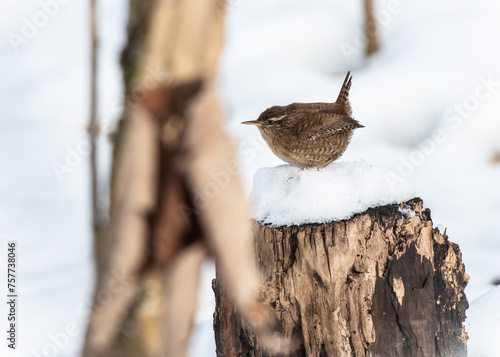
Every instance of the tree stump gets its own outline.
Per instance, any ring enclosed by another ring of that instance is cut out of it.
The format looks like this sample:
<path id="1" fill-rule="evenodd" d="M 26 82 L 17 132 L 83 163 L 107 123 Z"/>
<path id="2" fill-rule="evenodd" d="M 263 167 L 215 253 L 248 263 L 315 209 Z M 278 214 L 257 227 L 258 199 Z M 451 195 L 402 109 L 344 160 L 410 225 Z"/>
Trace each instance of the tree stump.
<path id="1" fill-rule="evenodd" d="M 446 234 L 433 227 L 429 209 L 424 210 L 422 200 L 416 198 L 405 203 L 374 208 L 346 220 L 324 224 L 274 227 L 255 224 L 254 233 L 257 262 L 265 281 L 261 288 L 260 301 L 272 311 L 276 317 L 275 336 L 279 336 L 279 353 L 272 353 L 264 348 L 259 335 L 244 322 L 230 301 L 219 274 L 213 282 L 216 299 L 214 322 L 217 356 L 454 356 L 466 356 L 467 334 L 463 324 L 468 303 L 464 291 L 468 281 L 458 245 L 449 241 Z"/>

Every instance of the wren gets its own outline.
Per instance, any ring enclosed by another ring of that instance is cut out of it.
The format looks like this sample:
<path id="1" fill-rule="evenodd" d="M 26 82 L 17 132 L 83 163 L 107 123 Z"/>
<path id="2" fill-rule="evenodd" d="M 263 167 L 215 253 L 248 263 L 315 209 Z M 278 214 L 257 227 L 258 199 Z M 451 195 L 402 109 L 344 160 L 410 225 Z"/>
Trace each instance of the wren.
<path id="1" fill-rule="evenodd" d="M 257 126 L 262 136 L 275 155 L 290 164 L 305 168 L 319 166 L 318 170 L 325 167 L 337 159 L 345 152 L 355 129 L 365 127 L 352 117 L 352 111 L 348 96 L 353 76 L 348 72 L 337 99 L 335 103 L 295 103 L 285 106 L 274 106 L 267 109 L 254 121 L 246 121 L 241 124 L 249 124 Z"/>

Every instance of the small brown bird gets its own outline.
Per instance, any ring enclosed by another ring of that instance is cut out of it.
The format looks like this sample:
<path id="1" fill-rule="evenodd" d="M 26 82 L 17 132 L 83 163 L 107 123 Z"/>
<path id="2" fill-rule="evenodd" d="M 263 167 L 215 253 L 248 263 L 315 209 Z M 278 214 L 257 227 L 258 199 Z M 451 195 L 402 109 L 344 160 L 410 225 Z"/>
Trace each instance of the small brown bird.
<path id="1" fill-rule="evenodd" d="M 353 129 L 365 127 L 352 118 L 352 112 L 348 97 L 352 78 L 348 72 L 338 97 L 335 103 L 295 103 L 285 106 L 274 106 L 265 110 L 256 121 L 246 121 L 241 124 L 249 124 L 257 126 L 262 136 L 275 155 L 288 163 L 301 167 L 309 167 L 320 166 L 318 170 L 325 167 L 340 157 L 346 149 L 353 134 Z"/>

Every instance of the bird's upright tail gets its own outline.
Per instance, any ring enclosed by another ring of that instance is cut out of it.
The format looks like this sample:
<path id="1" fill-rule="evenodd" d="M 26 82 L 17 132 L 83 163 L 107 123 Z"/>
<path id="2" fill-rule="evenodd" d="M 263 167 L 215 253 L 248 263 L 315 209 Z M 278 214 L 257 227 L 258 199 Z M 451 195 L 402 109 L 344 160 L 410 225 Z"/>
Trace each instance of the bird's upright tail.
<path id="1" fill-rule="evenodd" d="M 351 85 L 352 80 L 352 76 L 350 76 L 350 71 L 349 71 L 346 76 L 339 94 L 337 99 L 337 103 L 345 102 L 348 101 L 349 92 Z"/>

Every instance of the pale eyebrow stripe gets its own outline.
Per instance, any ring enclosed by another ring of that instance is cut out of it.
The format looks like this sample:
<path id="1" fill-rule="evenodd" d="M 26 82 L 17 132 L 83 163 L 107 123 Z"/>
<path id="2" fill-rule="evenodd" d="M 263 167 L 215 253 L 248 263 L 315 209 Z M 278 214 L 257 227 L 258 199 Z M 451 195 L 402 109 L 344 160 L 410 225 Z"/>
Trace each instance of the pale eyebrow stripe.
<path id="1" fill-rule="evenodd" d="M 272 120 L 277 121 L 282 120 L 285 116 L 286 118 L 287 114 L 284 115 L 280 117 L 276 117 L 270 118 L 267 120 Z"/>

